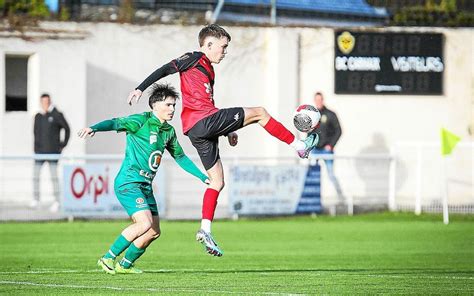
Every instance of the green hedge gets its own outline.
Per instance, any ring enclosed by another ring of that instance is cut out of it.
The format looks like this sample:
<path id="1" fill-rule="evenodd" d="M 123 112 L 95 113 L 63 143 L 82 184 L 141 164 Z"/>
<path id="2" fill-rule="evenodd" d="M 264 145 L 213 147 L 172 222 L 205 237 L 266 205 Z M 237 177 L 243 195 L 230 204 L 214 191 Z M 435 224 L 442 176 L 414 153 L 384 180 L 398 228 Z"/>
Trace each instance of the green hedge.
<path id="1" fill-rule="evenodd" d="M 439 4 L 435 4 L 433 0 L 427 0 L 424 6 L 411 6 L 404 7 L 394 12 L 391 24 L 401 26 L 437 26 L 460 27 L 470 27 L 474 26 L 474 12 L 463 10 L 457 10 L 457 0 L 442 0 Z"/>

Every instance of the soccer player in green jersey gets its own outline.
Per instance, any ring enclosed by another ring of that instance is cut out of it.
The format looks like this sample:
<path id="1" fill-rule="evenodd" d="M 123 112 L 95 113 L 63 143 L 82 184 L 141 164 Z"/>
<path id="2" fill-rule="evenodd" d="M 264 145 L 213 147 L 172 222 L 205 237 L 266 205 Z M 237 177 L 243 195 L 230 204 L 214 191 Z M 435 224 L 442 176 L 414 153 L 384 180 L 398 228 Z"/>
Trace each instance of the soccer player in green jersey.
<path id="1" fill-rule="evenodd" d="M 92 137 L 96 132 L 109 131 L 126 132 L 127 143 L 125 157 L 120 170 L 115 179 L 114 187 L 116 196 L 131 218 L 133 223 L 124 229 L 104 256 L 100 258 L 97 264 L 107 273 L 111 274 L 120 273 L 143 273 L 138 268 L 134 267 L 134 263 L 145 251 L 149 244 L 160 236 L 160 229 L 158 209 L 152 190 L 152 182 L 158 168 L 165 149 L 168 150 L 179 166 L 205 183 L 209 183 L 208 177 L 199 170 L 195 165 L 185 154 L 177 139 L 174 128 L 166 122 L 173 118 L 178 93 L 173 87 L 166 85 L 155 85 L 149 98 L 149 105 L 153 111 L 120 118 L 113 118 L 82 129 L 77 133 L 80 138 Z M 125 254 L 119 262 L 114 262 L 116 258 L 126 250 Z"/>

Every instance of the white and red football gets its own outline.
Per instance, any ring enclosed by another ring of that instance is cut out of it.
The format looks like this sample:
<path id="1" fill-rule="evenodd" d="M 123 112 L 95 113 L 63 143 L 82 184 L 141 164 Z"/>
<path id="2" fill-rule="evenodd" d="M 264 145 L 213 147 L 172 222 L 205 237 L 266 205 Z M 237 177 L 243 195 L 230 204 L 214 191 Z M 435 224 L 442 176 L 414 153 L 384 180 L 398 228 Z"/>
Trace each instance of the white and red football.
<path id="1" fill-rule="evenodd" d="M 298 106 L 294 115 L 293 121 L 295 126 L 299 131 L 304 132 L 309 132 L 315 129 L 318 125 L 321 118 L 321 115 L 318 109 L 311 105 L 305 105 Z"/>

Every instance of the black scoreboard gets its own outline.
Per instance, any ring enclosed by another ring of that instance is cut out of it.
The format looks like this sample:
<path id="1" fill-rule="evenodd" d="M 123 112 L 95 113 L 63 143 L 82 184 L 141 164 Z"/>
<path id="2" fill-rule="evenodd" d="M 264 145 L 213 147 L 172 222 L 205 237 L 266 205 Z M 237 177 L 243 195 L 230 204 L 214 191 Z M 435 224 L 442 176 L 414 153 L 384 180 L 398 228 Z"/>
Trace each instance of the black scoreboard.
<path id="1" fill-rule="evenodd" d="M 443 35 L 427 33 L 385 33 L 363 32 L 335 31 L 335 94 L 380 94 L 403 95 L 443 95 L 443 75 L 444 71 L 443 48 Z"/>

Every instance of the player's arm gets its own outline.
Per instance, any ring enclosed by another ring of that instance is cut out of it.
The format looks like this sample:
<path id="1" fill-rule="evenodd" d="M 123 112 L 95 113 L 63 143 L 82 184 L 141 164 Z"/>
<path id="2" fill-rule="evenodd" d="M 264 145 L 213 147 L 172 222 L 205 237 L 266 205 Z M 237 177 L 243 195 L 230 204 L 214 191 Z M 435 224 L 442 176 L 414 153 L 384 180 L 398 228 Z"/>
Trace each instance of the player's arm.
<path id="1" fill-rule="evenodd" d="M 91 126 L 82 129 L 78 132 L 78 136 L 82 138 L 86 138 L 88 136 L 92 137 L 97 132 L 115 131 L 120 132 L 124 131 L 134 133 L 139 130 L 147 119 L 145 113 L 141 114 L 136 114 L 126 117 L 118 118 L 114 118 L 102 121 Z"/>
<path id="2" fill-rule="evenodd" d="M 189 173 L 201 180 L 204 183 L 209 184 L 210 182 L 209 177 L 205 174 L 201 172 L 201 171 L 194 163 L 191 159 L 185 155 L 180 156 L 182 157 L 176 158 L 175 159 L 176 163 L 184 170 Z"/>
<path id="3" fill-rule="evenodd" d="M 129 94 L 127 102 L 130 106 L 134 100 L 138 104 L 138 102 L 142 94 L 150 85 L 159 80 L 169 75 L 176 73 L 179 70 L 175 66 L 172 61 L 162 66 L 149 75 L 144 81 Z"/>
<path id="4" fill-rule="evenodd" d="M 202 53 L 187 53 L 180 57 L 162 66 L 149 75 L 144 81 L 129 94 L 127 101 L 130 106 L 134 100 L 137 104 L 142 94 L 150 85 L 159 80 L 167 76 L 178 72 L 182 72 L 194 66 L 202 55 Z"/>
<path id="5" fill-rule="evenodd" d="M 92 126 L 83 128 L 77 133 L 80 138 L 92 137 L 94 136 L 96 132 L 102 132 L 116 130 L 116 122 L 115 117 L 114 119 L 110 119 L 102 121 L 93 125 Z"/>
<path id="6" fill-rule="evenodd" d="M 186 156 L 175 135 L 168 143 L 166 148 L 179 166 L 184 170 L 189 173 L 196 177 L 206 184 L 210 183 L 207 175 L 201 172 L 201 170 L 195 165 L 193 161 Z"/>
<path id="7" fill-rule="evenodd" d="M 227 136 L 229 143 L 232 146 L 236 146 L 238 143 L 238 134 L 236 132 L 232 132 L 227 135 Z"/>

